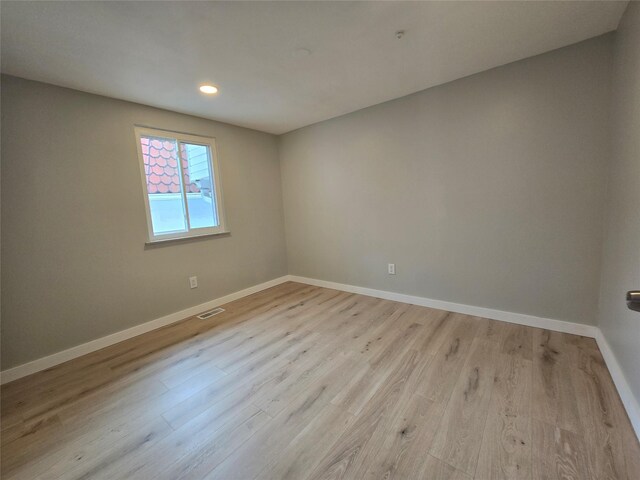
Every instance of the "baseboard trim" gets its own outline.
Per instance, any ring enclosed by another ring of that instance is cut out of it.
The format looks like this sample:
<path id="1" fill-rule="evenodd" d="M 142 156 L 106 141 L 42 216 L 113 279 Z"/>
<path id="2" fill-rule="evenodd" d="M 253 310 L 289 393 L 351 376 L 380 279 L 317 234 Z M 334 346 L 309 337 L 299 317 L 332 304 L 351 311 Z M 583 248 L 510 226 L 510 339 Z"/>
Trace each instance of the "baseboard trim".
<path id="1" fill-rule="evenodd" d="M 12 368 L 0 372 L 0 384 L 4 384 L 60 364 L 81 356 L 148 332 L 171 324 L 219 306 L 283 283 L 290 280 L 288 275 L 280 277 L 236 292 L 224 296 L 150 321 L 97 339 Z"/>
<path id="2" fill-rule="evenodd" d="M 354 293 L 432 308 L 497 320 L 534 327 L 595 338 L 598 328 L 593 326 L 522 314 L 444 301 L 380 290 L 297 276 L 289 274 L 289 279 L 296 282 Z"/>
<path id="3" fill-rule="evenodd" d="M 618 362 L 612 349 L 599 327 L 595 339 L 602 354 L 606 365 L 610 373 L 615 385 L 637 437 L 640 441 L 640 405 L 634 396 L 623 372 Z"/>
<path id="4" fill-rule="evenodd" d="M 606 363 L 637 437 L 640 439 L 640 408 L 619 365 L 611 348 L 601 331 L 598 327 L 510 312 L 443 301 L 380 290 L 297 276 L 290 274 L 288 280 L 301 283 L 353 293 L 422 306 L 459 313 L 556 331 L 590 337 L 595 339 Z"/>

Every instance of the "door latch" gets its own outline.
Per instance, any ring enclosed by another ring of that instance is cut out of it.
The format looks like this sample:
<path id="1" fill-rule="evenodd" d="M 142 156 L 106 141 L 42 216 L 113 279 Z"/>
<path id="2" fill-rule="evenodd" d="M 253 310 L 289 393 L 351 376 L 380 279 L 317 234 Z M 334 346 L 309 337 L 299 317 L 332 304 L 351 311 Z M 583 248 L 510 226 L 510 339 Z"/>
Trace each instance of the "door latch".
<path id="1" fill-rule="evenodd" d="M 632 310 L 639 311 L 640 311 L 640 290 L 635 290 L 637 291 L 631 291 L 627 292 L 627 297 L 626 299 L 628 308 Z"/>

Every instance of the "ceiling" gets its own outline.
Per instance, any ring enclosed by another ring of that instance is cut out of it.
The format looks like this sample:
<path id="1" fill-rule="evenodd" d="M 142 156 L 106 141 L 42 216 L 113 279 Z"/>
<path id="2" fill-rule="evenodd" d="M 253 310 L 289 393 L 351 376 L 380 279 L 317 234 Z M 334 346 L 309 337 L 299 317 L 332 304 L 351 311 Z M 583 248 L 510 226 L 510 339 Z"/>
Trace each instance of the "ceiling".
<path id="1" fill-rule="evenodd" d="M 279 134 L 530 56 L 565 46 L 615 29 L 628 2 L 605 1 L 505 2 L 182 2 L 1 2 L 1 68 L 3 73 L 200 116 Z M 208 98 L 196 89 L 201 83 L 212 83 L 220 88 L 219 94 Z M 400 40 L 395 37 L 398 29 L 407 32 Z"/>

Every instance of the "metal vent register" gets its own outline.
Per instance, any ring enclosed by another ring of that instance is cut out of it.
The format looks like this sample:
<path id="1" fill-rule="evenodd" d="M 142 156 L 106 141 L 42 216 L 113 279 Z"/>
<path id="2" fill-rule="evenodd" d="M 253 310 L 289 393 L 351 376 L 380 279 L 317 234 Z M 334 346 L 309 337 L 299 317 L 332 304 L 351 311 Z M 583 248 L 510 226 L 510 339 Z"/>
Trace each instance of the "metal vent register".
<path id="1" fill-rule="evenodd" d="M 207 319 L 209 318 L 225 311 L 223 308 L 218 307 L 212 310 L 203 313 L 197 316 L 197 318 L 202 319 Z"/>

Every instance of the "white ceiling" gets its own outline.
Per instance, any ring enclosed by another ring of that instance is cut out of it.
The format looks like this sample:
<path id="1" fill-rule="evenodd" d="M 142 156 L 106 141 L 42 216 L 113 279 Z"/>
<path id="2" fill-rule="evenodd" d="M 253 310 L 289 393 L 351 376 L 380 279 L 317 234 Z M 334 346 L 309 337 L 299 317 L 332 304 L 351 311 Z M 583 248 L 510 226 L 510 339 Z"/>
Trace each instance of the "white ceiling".
<path id="1" fill-rule="evenodd" d="M 189 2 L 2 2 L 1 7 L 2 72 L 9 74 L 209 118 L 279 134 L 523 58 L 568 45 L 615 29 L 628 2 L 605 1 L 545 2 Z M 198 84 L 211 81 L 221 89 L 216 97 L 206 97 L 197 91 Z M 406 30 L 406 35 L 398 41 L 395 31 Z M 311 51 L 311 55 L 302 56 L 300 48 Z"/>

